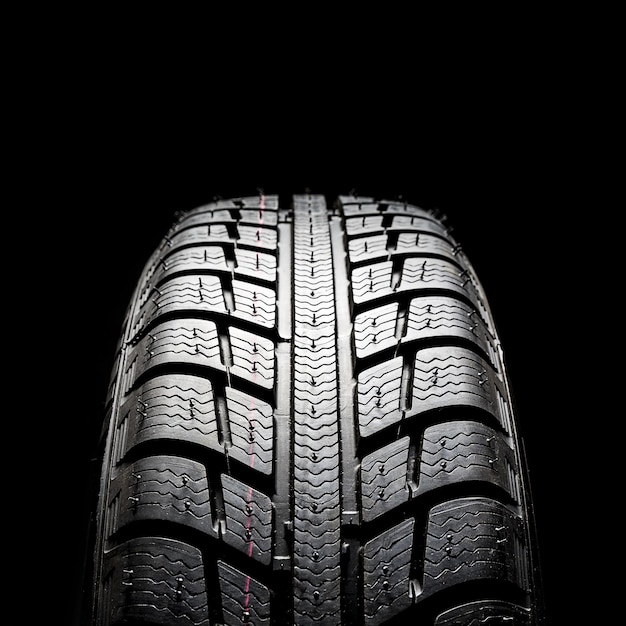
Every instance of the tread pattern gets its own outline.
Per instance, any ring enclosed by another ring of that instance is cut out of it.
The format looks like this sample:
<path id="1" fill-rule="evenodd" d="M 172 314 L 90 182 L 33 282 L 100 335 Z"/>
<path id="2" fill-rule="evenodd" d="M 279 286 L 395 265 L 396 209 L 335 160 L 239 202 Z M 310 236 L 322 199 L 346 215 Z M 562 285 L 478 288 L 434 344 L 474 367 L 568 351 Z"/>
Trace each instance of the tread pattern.
<path id="1" fill-rule="evenodd" d="M 129 366 L 126 372 L 126 390 L 130 390 L 141 376 L 151 369 L 163 365 L 193 365 L 224 370 L 220 356 L 219 340 L 216 324 L 208 320 L 198 319 L 190 320 L 181 320 L 164 322 L 157 325 L 139 341 L 128 357 Z"/>
<path id="2" fill-rule="evenodd" d="M 118 463 L 136 446 L 147 442 L 167 440 L 183 441 L 221 451 L 218 435 L 218 429 L 213 388 L 211 381 L 203 377 L 179 374 L 166 376 L 162 375 L 156 376 L 130 392 L 121 406 L 114 441 L 113 457 L 114 465 Z"/>
<path id="3" fill-rule="evenodd" d="M 535 581 L 526 479 L 502 351 L 486 297 L 470 263 L 440 216 L 405 202 L 342 195 L 331 208 L 321 195 L 296 195 L 290 210 L 263 193 L 258 196 L 215 201 L 180 215 L 147 263 L 127 312 L 107 396 L 108 427 L 99 505 L 94 593 L 94 626 L 140 623 L 164 625 L 377 626 L 417 623 L 433 626 L 541 626 L 535 603 Z"/>
<path id="4" fill-rule="evenodd" d="M 108 535 L 112 535 L 121 528 L 136 522 L 146 520 L 163 520 L 195 528 L 199 531 L 215 535 L 211 522 L 212 516 L 207 475 L 203 465 L 187 459 L 164 456 L 156 456 L 143 458 L 126 466 L 111 483 L 111 496 Z"/>
<path id="5" fill-rule="evenodd" d="M 498 340 L 484 294 L 468 260 L 443 224 L 430 213 L 404 203 L 378 202 L 368 198 L 340 197 L 338 205 L 345 219 L 349 268 L 354 306 L 354 346 L 359 450 L 363 559 L 363 620 L 365 624 L 406 623 L 465 626 L 496 623 L 534 624 L 528 592 L 528 555 L 524 523 L 524 495 L 509 398 Z M 501 586 L 492 599 L 452 606 L 455 590 L 490 580 Z M 427 609 L 431 598 L 443 608 Z"/>
<path id="6" fill-rule="evenodd" d="M 362 436 L 369 436 L 382 429 L 398 423 L 403 417 L 403 412 L 401 400 L 401 388 L 403 361 L 401 357 L 397 357 L 366 370 L 358 375 L 357 398 L 359 413 L 359 429 Z"/>
<path id="7" fill-rule="evenodd" d="M 250 381 L 255 385 L 259 385 L 268 389 L 272 389 L 274 382 L 274 372 L 275 362 L 274 355 L 275 345 L 271 340 L 263 338 L 253 333 L 234 327 L 230 331 L 230 346 L 232 354 L 232 364 L 230 368 L 230 373 Z"/>
<path id="8" fill-rule="evenodd" d="M 242 624 L 256 624 L 260 626 L 269 625 L 270 621 L 270 591 L 266 586 L 249 576 L 221 561 L 218 561 L 218 572 L 221 592 L 225 626 L 238 626 Z"/>
<path id="9" fill-rule="evenodd" d="M 414 367 L 412 408 L 410 414 L 415 415 L 443 406 L 447 407 L 457 405 L 474 406 L 492 414 L 510 433 L 510 418 L 502 387 L 488 362 L 475 353 L 463 348 L 451 347 L 438 347 L 421 350 L 416 355 Z"/>
<path id="10" fill-rule="evenodd" d="M 395 348 L 398 342 L 396 335 L 397 320 L 399 307 L 398 303 L 391 303 L 383 306 L 376 307 L 356 316 L 354 323 L 354 330 L 356 353 L 359 359 L 390 348 Z"/>
<path id="11" fill-rule="evenodd" d="M 446 485 L 474 481 L 483 481 L 497 486 L 519 505 L 521 503 L 519 478 L 515 463 L 514 453 L 501 433 L 478 422 L 456 421 L 436 425 L 425 429 L 422 444 L 419 483 L 416 491 L 420 494 Z"/>
<path id="12" fill-rule="evenodd" d="M 413 541 L 414 520 L 406 520 L 366 543 L 364 551 L 365 624 L 376 626 L 407 609 L 412 603 L 410 592 L 410 570 Z"/>
<path id="13" fill-rule="evenodd" d="M 220 280 L 217 276 L 204 276 L 200 275 L 192 276 L 186 275 L 178 277 L 174 277 L 159 287 L 155 287 L 149 295 L 144 312 L 143 322 L 148 324 L 157 316 L 187 309 L 192 309 L 196 311 L 227 313 Z"/>
<path id="14" fill-rule="evenodd" d="M 229 476 L 224 474 L 222 480 L 225 514 L 226 518 L 224 540 L 228 544 L 243 552 L 248 556 L 267 565 L 271 559 L 272 507 L 270 498 L 266 495 Z"/>
<path id="15" fill-rule="evenodd" d="M 112 623 L 119 623 L 125 620 L 148 619 L 153 624 L 168 626 L 173 623 L 200 626 L 209 625 L 208 603 L 205 585 L 202 556 L 200 550 L 182 542 L 160 537 L 141 537 L 122 543 L 107 554 L 104 568 L 103 603 L 106 613 Z"/>
<path id="16" fill-rule="evenodd" d="M 230 457 L 238 460 L 245 465 L 268 475 L 272 472 L 274 430 L 271 405 L 253 396 L 237 390 L 231 387 L 226 387 L 225 394 L 230 427 L 231 445 L 229 452 Z"/>
<path id="17" fill-rule="evenodd" d="M 409 484 L 407 480 L 410 438 L 404 437 L 364 457 L 361 469 L 362 483 L 361 488 L 363 512 L 363 520 L 369 521 L 389 510 L 407 501 L 409 497 Z"/>
<path id="18" fill-rule="evenodd" d="M 471 570 L 471 580 L 484 578 L 510 582 L 521 589 L 527 589 L 527 573 L 525 567 L 525 547 L 520 527 L 521 520 L 502 504 L 494 500 L 483 498 L 468 498 L 449 501 L 432 508 L 429 517 L 425 556 L 423 598 L 441 589 L 466 580 L 468 570 Z"/>
<path id="19" fill-rule="evenodd" d="M 259 579 L 262 567 L 269 576 L 275 524 L 272 500 L 275 456 L 274 438 L 277 314 L 277 250 L 278 198 L 264 196 L 215 202 L 180 217 L 147 264 L 130 308 L 109 395 L 113 424 L 103 500 L 100 583 L 97 593 L 96 625 L 107 626 L 135 619 L 157 624 L 269 623 L 272 589 Z"/>
<path id="20" fill-rule="evenodd" d="M 402 265 L 401 278 L 394 280 L 393 271 L 394 267 L 391 261 L 376 263 L 363 267 L 357 268 L 353 271 L 354 297 L 355 303 L 360 304 L 399 292 L 418 292 L 422 290 L 448 290 L 477 302 L 478 294 L 472 289 L 472 285 L 454 264 L 446 260 L 435 259 L 407 258 Z"/>
<path id="21" fill-rule="evenodd" d="M 425 296 L 427 297 L 413 299 L 409 306 L 406 335 L 402 338 L 402 342 L 420 341 L 432 339 L 444 339 L 450 337 L 461 339 L 474 344 L 485 354 L 489 356 L 490 363 L 494 368 L 498 368 L 497 352 L 493 337 L 482 319 L 472 307 L 465 302 L 446 296 Z"/>
<path id="22" fill-rule="evenodd" d="M 294 621 L 303 626 L 310 624 L 340 624 L 340 523 L 339 472 L 339 438 L 337 414 L 337 386 L 334 296 L 330 233 L 325 202 L 314 195 L 295 198 L 294 220 L 294 434 Z"/>

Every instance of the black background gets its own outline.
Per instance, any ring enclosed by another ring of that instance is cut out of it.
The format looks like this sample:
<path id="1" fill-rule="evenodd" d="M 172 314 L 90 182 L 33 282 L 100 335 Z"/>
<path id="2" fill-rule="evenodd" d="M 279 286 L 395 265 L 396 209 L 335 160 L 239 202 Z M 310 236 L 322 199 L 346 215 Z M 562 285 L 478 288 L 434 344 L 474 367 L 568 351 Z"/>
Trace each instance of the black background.
<path id="1" fill-rule="evenodd" d="M 45 564 L 39 583 L 52 593 L 54 612 L 73 625 L 82 586 L 91 485 L 89 472 L 122 317 L 144 264 L 169 227 L 176 211 L 190 209 L 220 197 L 254 195 L 260 186 L 267 194 L 322 193 L 330 200 L 351 190 L 380 199 L 406 198 L 410 203 L 443 211 L 486 290 L 505 353 L 529 463 L 543 565 L 548 615 L 567 621 L 574 608 L 570 598 L 580 555 L 564 537 L 564 526 L 572 537 L 572 476 L 580 472 L 570 424 L 576 411 L 576 346 L 570 323 L 580 305 L 574 285 L 578 266 L 571 261 L 578 235 L 573 227 L 584 208 L 585 180 L 579 173 L 577 157 L 584 132 L 571 98 L 579 92 L 560 48 L 543 43 L 544 56 L 522 35 L 507 43 L 508 32 L 488 41 L 471 38 L 445 62 L 440 55 L 443 47 L 421 47 L 406 39 L 376 37 L 362 31 L 338 44 L 326 41 L 321 50 L 336 50 L 337 57 L 323 57 L 309 34 L 299 39 L 297 31 L 269 50 L 263 38 L 239 57 L 240 33 L 231 29 L 229 43 L 205 48 L 200 40 L 189 54 L 175 54 L 162 30 L 147 47 L 118 48 L 119 41 L 104 38 L 82 58 L 89 37 L 44 68 L 37 91 L 47 102 L 33 114 L 27 162 L 40 172 L 24 194 L 40 242 L 31 249 L 40 266 L 31 281 L 36 322 L 31 352 L 45 373 L 41 384 L 37 434 L 46 453 L 41 473 L 49 500 L 39 525 Z M 22 285 L 31 293 L 28 268 Z M 25 367 L 29 381 L 37 373 Z"/>

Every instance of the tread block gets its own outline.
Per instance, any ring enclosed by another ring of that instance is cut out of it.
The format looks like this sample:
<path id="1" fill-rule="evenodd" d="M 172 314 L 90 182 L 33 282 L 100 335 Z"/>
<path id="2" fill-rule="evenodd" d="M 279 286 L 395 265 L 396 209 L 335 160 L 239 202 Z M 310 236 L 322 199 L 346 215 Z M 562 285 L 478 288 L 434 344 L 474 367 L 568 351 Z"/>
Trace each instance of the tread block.
<path id="1" fill-rule="evenodd" d="M 378 214 L 368 214 L 361 216 L 347 217 L 345 221 L 346 225 L 346 232 L 349 237 L 357 236 L 363 234 L 370 234 L 377 231 L 383 231 L 383 225 L 382 227 L 383 217 L 379 212 Z M 375 210 L 377 211 L 377 206 Z"/>
<path id="2" fill-rule="evenodd" d="M 374 308 L 356 316 L 354 322 L 354 336 L 357 358 L 364 358 L 385 349 L 396 346 L 398 341 L 395 335 L 398 310 L 398 303 L 391 303 L 386 305 Z"/>
<path id="3" fill-rule="evenodd" d="M 356 238 L 348 240 L 348 254 L 351 263 L 356 263 L 361 261 L 378 259 L 387 257 L 389 253 L 387 249 L 388 242 L 388 238 L 385 234 Z"/>
<path id="4" fill-rule="evenodd" d="M 245 245 L 249 247 L 265 250 L 275 250 L 277 245 L 277 233 L 275 229 L 264 227 L 261 221 L 258 226 L 239 225 L 238 230 L 239 238 L 238 245 Z"/>
<path id="5" fill-rule="evenodd" d="M 224 371 L 221 360 L 218 333 L 215 323 L 207 320 L 195 319 L 184 319 L 165 322 L 156 326 L 145 336 L 141 339 L 133 349 L 127 360 L 126 379 L 126 389 L 130 389 L 134 384 L 137 378 L 152 368 L 160 365 L 187 364 L 212 367 Z"/>
<path id="6" fill-rule="evenodd" d="M 272 556 L 273 518 L 272 505 L 270 498 L 266 495 L 226 474 L 222 474 L 222 482 L 225 514 L 226 518 L 226 531 L 223 538 L 225 542 L 254 559 L 266 565 L 270 563 Z"/>
<path id="7" fill-rule="evenodd" d="M 349 239 L 348 250 L 350 262 L 354 264 L 368 261 L 389 260 L 390 255 L 433 256 L 442 256 L 456 262 L 455 249 L 449 240 L 430 234 L 426 234 L 416 230 L 412 232 L 398 232 L 397 239 L 391 244 L 388 234 L 380 234 Z"/>
<path id="8" fill-rule="evenodd" d="M 363 520 L 369 521 L 407 501 L 410 494 L 407 481 L 408 469 L 408 460 L 410 440 L 408 436 L 402 438 L 364 457 L 361 466 L 361 486 L 363 513 Z"/>
<path id="9" fill-rule="evenodd" d="M 239 626 L 243 624 L 248 624 L 262 626 L 270 626 L 270 591 L 266 586 L 249 576 L 219 560 L 217 564 L 222 603 L 224 626 Z"/>
<path id="10" fill-rule="evenodd" d="M 179 374 L 178 375 L 158 376 L 147 381 L 128 396 L 118 413 L 119 419 L 116 428 L 113 455 L 114 464 L 122 460 L 128 451 L 138 444 L 159 439 L 184 441 L 221 451 L 222 447 L 219 442 L 213 388 L 211 383 L 208 379 L 196 376 Z"/>
<path id="11" fill-rule="evenodd" d="M 216 537 L 217 533 L 213 529 L 211 521 L 211 511 L 208 482 L 204 466 L 192 460 L 177 457 L 163 456 L 150 456 L 132 463 L 116 476 L 109 488 L 112 496 L 107 523 L 107 537 L 121 528 L 136 521 L 151 520 L 163 520 L 191 527 Z"/>
<path id="12" fill-rule="evenodd" d="M 263 195 L 216 201 L 200 207 L 182 215 L 177 225 L 179 227 L 191 227 L 199 224 L 216 223 L 235 223 L 239 222 L 256 224 L 261 220 L 269 225 L 277 223 L 278 195 L 268 196 Z"/>
<path id="13" fill-rule="evenodd" d="M 276 226 L 278 222 L 278 217 L 276 211 L 268 210 L 266 206 L 260 207 L 256 209 L 240 209 L 241 223 L 258 224 L 266 226 Z"/>
<path id="14" fill-rule="evenodd" d="M 276 281 L 276 258 L 274 255 L 246 249 L 237 248 L 235 251 L 236 262 L 235 275 L 268 281 Z"/>
<path id="15" fill-rule="evenodd" d="M 467 421 L 455 421 L 441 424 L 427 428 L 424 433 L 421 449 L 421 460 L 417 493 L 421 494 L 446 485 L 469 481 L 484 481 L 496 485 L 508 493 L 519 504 L 521 499 L 520 495 L 519 478 L 514 454 L 502 435 L 491 428 L 477 422 Z"/>
<path id="16" fill-rule="evenodd" d="M 368 369 L 358 375 L 357 394 L 359 429 L 362 436 L 368 436 L 380 430 L 401 420 L 403 413 L 400 408 L 401 386 L 401 378 L 403 362 L 401 357 L 397 357 L 387 362 Z"/>
<path id="17" fill-rule="evenodd" d="M 410 293 L 431 290 L 444 290 L 468 299 L 474 303 L 485 319 L 489 318 L 484 314 L 485 306 L 474 284 L 471 274 L 460 270 L 458 266 L 447 260 L 436 258 L 410 257 L 403 260 L 401 273 L 397 279 L 393 275 L 393 261 L 385 261 L 355 268 L 352 273 L 354 302 L 358 305 L 369 302 L 383 296 L 390 296 L 396 293 Z"/>
<path id="18" fill-rule="evenodd" d="M 231 446 L 229 450 L 229 456 L 254 469 L 268 475 L 272 472 L 274 427 L 272 407 L 264 401 L 230 387 L 226 387 L 225 392 L 231 438 Z"/>
<path id="19" fill-rule="evenodd" d="M 446 235 L 446 229 L 438 222 L 430 218 L 419 215 L 405 215 L 401 208 L 399 213 L 385 215 L 381 213 L 375 214 L 368 214 L 361 216 L 351 216 L 346 218 L 346 231 L 348 236 L 351 237 L 370 234 L 374 232 L 388 230 L 386 231 L 413 229 L 419 230 L 420 232 L 436 234 L 445 237 Z M 384 222 L 386 216 L 390 223 Z"/>
<path id="20" fill-rule="evenodd" d="M 213 202 L 201 207 L 196 210 L 217 209 L 240 209 L 252 208 L 261 209 L 269 211 L 275 211 L 278 207 L 278 194 L 268 195 L 260 193 L 259 195 L 243 196 L 235 198 L 221 199 L 217 199 Z"/>
<path id="21" fill-rule="evenodd" d="M 455 248 L 449 240 L 430 234 L 426 234 L 422 232 L 413 233 L 403 232 L 398 235 L 396 253 L 416 253 L 424 255 L 433 255 L 443 256 L 455 261 Z"/>
<path id="22" fill-rule="evenodd" d="M 492 366 L 497 367 L 498 361 L 493 337 L 477 311 L 465 302 L 452 297 L 440 296 L 424 296 L 412 299 L 409 305 L 406 334 L 402 339 L 402 343 L 425 339 L 455 337 L 474 343 L 489 356 Z"/>
<path id="23" fill-rule="evenodd" d="M 510 433 L 510 416 L 505 397 L 505 390 L 490 364 L 474 352 L 461 347 L 437 347 L 420 350 L 416 354 L 413 380 L 412 407 L 406 414 L 411 416 L 435 409 L 454 406 L 470 406 L 479 408 L 491 414 L 498 420 L 508 433 Z"/>
<path id="24" fill-rule="evenodd" d="M 341 204 L 343 213 L 347 217 L 361 216 L 365 213 L 370 213 L 375 214 L 378 212 L 379 204 L 374 198 L 362 196 L 339 196 L 338 200 Z"/>
<path id="25" fill-rule="evenodd" d="M 440 222 L 435 220 L 431 217 L 422 216 L 417 214 L 413 215 L 406 215 L 402 210 L 400 214 L 390 215 L 391 223 L 387 228 L 388 231 L 401 230 L 417 230 L 423 233 L 431 233 L 443 237 L 447 237 L 447 229 Z"/>
<path id="26" fill-rule="evenodd" d="M 130 540 L 116 547 L 105 555 L 100 622 L 107 626 L 124 623 L 135 619 L 162 626 L 184 625 L 209 626 L 208 607 L 203 562 L 200 550 L 183 542 L 159 537 L 144 537 Z"/>
<path id="27" fill-rule="evenodd" d="M 527 590 L 527 558 L 523 538 L 522 520 L 503 504 L 488 498 L 461 498 L 437 505 L 430 510 L 426 540 L 422 599 L 442 589 L 448 589 L 453 585 L 481 579 L 490 579 L 509 582 L 523 590 Z"/>
<path id="28" fill-rule="evenodd" d="M 477 299 L 477 294 L 474 293 L 472 284 L 468 277 L 454 264 L 448 261 L 440 259 L 407 258 L 403 265 L 401 279 L 397 291 L 406 291 L 428 289 L 446 289 L 468 297 L 473 301 Z"/>
<path id="29" fill-rule="evenodd" d="M 273 290 L 246 282 L 234 280 L 232 286 L 235 305 L 235 310 L 232 317 L 240 318 L 268 328 L 273 328 L 275 324 L 276 306 L 276 294 Z"/>
<path id="30" fill-rule="evenodd" d="M 230 223 L 234 224 L 238 221 L 233 217 L 234 205 L 228 208 L 223 206 L 219 207 L 215 204 L 210 204 L 201 208 L 193 210 L 193 212 L 183 215 L 177 225 L 178 228 L 189 228 L 195 226 L 222 223 Z"/>
<path id="31" fill-rule="evenodd" d="M 224 224 L 204 224 L 180 230 L 170 237 L 166 238 L 166 244 L 165 251 L 176 250 L 180 248 L 189 247 L 230 243 L 234 243 L 235 239 L 230 236 L 227 226 Z"/>
<path id="32" fill-rule="evenodd" d="M 352 271 L 352 286 L 354 302 L 359 304 L 371 301 L 383 295 L 388 295 L 394 293 L 392 283 L 393 262 L 389 261 L 385 261 L 357 268 Z"/>
<path id="33" fill-rule="evenodd" d="M 339 201 L 342 206 L 344 214 L 351 217 L 358 215 L 382 213 L 387 214 L 396 214 L 414 216 L 419 216 L 432 219 L 430 211 L 421 208 L 403 201 L 395 200 L 386 200 L 376 201 L 370 197 L 339 196 Z"/>
<path id="34" fill-rule="evenodd" d="M 270 340 L 236 327 L 229 328 L 232 357 L 232 365 L 229 372 L 264 388 L 271 389 L 274 384 L 275 344 Z"/>
<path id="35" fill-rule="evenodd" d="M 365 544 L 364 549 L 364 593 L 365 623 L 369 626 L 376 626 L 397 615 L 411 606 L 413 602 L 411 593 L 410 574 L 413 540 L 414 519 L 409 519 L 393 527 Z"/>
<path id="36" fill-rule="evenodd" d="M 190 248 L 186 248 L 174 251 L 158 261 L 158 265 L 153 277 L 153 283 L 161 282 L 176 274 L 204 274 L 208 272 L 229 272 L 223 247 L 217 244 L 212 245 L 197 246 Z"/>
<path id="37" fill-rule="evenodd" d="M 146 326 L 160 315 L 189 312 L 194 313 L 226 313 L 226 309 L 221 282 L 218 276 L 210 275 L 185 275 L 174 277 L 151 289 L 148 295 L 145 305 L 138 311 L 135 324 L 136 333 L 140 331 L 139 324 Z"/>

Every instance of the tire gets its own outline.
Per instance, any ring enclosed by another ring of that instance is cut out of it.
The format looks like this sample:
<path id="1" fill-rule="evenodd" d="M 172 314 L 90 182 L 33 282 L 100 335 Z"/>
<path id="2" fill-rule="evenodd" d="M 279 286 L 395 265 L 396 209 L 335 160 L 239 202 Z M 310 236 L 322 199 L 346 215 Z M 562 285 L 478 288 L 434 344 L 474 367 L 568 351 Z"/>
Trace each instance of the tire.
<path id="1" fill-rule="evenodd" d="M 364 197 L 340 197 L 331 207 L 318 195 L 297 195 L 286 209 L 276 195 L 213 202 L 180 215 L 145 266 L 127 311 L 108 391 L 102 442 L 102 463 L 94 538 L 92 624 L 365 625 L 410 624 L 442 626 L 533 625 L 542 623 L 541 596 L 529 487 L 503 355 L 488 303 L 471 263 L 437 215 L 404 202 L 380 202 Z"/>

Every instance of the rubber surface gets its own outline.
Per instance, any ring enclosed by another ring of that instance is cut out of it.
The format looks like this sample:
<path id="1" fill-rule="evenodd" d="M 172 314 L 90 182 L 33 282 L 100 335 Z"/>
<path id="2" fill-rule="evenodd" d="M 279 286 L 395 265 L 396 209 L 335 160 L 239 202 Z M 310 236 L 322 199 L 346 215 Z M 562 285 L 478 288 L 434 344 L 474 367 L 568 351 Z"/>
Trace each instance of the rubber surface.
<path id="1" fill-rule="evenodd" d="M 345 196 L 329 206 L 323 196 L 302 195 L 286 200 L 265 195 L 213 202 L 180 215 L 146 265 L 128 309 L 108 394 L 93 577 L 93 623 L 99 626 L 133 623 L 161 624 L 377 625 L 415 623 L 440 626 L 541 624 L 539 571 L 534 553 L 532 507 L 503 355 L 486 297 L 469 260 L 438 216 L 409 204 Z"/>

